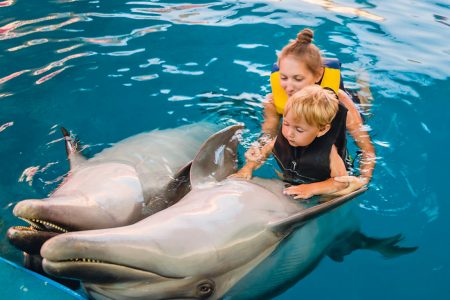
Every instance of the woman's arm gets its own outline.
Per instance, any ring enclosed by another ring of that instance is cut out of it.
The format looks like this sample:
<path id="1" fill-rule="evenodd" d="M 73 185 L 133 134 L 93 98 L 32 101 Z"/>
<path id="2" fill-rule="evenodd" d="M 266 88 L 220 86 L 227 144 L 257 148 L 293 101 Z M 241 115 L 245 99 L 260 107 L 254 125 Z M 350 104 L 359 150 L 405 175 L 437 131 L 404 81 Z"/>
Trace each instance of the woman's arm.
<path id="1" fill-rule="evenodd" d="M 375 151 L 369 134 L 365 128 L 360 114 L 355 104 L 344 91 L 340 90 L 339 93 L 339 101 L 348 109 L 346 125 L 348 131 L 354 139 L 356 144 L 362 151 L 362 157 L 360 163 L 360 175 L 358 180 L 348 180 L 348 177 L 336 179 L 342 182 L 348 182 L 355 186 L 355 190 L 366 184 L 371 180 L 375 163 Z"/>
<path id="2" fill-rule="evenodd" d="M 262 124 L 262 130 L 265 134 L 271 136 L 269 137 L 273 138 L 277 135 L 281 117 L 276 110 L 276 108 L 273 102 L 273 98 L 272 94 L 268 94 L 266 97 L 266 101 L 263 103 L 264 107 L 264 120 Z"/>
<path id="3" fill-rule="evenodd" d="M 315 195 L 332 194 L 344 189 L 348 186 L 348 183 L 344 183 L 335 181 L 333 177 L 339 176 L 343 176 L 347 175 L 345 165 L 342 159 L 339 155 L 335 146 L 333 144 L 330 154 L 330 176 L 332 177 L 324 181 L 307 184 L 303 184 L 289 187 L 284 190 L 284 193 L 288 195 L 295 195 L 293 199 L 306 199 L 311 197 Z"/>

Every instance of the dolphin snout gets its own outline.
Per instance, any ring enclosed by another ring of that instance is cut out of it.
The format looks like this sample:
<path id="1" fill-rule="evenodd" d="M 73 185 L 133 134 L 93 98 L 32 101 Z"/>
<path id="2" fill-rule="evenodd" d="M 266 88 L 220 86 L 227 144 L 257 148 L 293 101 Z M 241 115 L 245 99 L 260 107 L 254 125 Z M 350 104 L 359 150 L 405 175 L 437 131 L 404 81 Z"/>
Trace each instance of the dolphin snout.
<path id="1" fill-rule="evenodd" d="M 24 200 L 17 203 L 14 208 L 13 211 L 14 216 L 18 217 L 22 217 L 31 218 L 35 217 L 37 209 L 42 207 L 42 200 L 34 199 L 30 199 L 28 200 Z"/>

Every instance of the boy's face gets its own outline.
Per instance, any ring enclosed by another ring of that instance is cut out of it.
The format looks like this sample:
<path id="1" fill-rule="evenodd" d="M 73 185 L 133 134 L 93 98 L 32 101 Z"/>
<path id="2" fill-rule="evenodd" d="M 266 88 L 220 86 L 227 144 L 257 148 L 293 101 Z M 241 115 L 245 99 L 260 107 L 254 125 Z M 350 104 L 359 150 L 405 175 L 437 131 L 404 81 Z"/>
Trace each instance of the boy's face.
<path id="1" fill-rule="evenodd" d="M 281 86 L 289 97 L 292 96 L 295 92 L 299 91 L 305 87 L 314 84 L 321 79 L 316 77 L 309 70 L 304 63 L 297 58 L 291 55 L 288 55 L 280 60 L 279 64 L 280 82 Z"/>
<path id="2" fill-rule="evenodd" d="M 314 126 L 309 125 L 303 119 L 294 118 L 294 115 L 290 109 L 283 118 L 282 131 L 283 135 L 288 141 L 291 146 L 296 147 L 303 146 L 307 146 L 313 142 L 315 138 L 321 136 L 326 133 L 329 129 L 329 124 L 322 130 Z"/>

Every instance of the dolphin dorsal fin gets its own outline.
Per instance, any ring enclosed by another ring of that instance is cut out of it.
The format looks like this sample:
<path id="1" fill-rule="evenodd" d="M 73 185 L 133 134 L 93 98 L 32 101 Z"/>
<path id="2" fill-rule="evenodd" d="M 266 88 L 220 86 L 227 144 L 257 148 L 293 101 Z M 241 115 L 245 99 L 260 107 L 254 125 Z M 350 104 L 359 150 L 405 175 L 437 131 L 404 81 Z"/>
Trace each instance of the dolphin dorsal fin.
<path id="1" fill-rule="evenodd" d="M 311 207 L 305 209 L 297 213 L 285 218 L 281 220 L 278 220 L 269 224 L 269 229 L 276 233 L 280 233 L 283 234 L 287 232 L 296 227 L 301 226 L 308 221 L 316 218 L 327 212 L 344 204 L 367 190 L 367 187 L 363 187 L 346 195 L 336 197 Z"/>
<path id="2" fill-rule="evenodd" d="M 72 170 L 78 165 L 79 165 L 85 161 L 86 159 L 80 152 L 80 146 L 78 141 L 73 138 L 67 130 L 63 127 L 61 127 L 61 129 L 65 142 L 65 144 L 67 156 L 69 160 L 70 165 L 70 169 Z"/>
<path id="3" fill-rule="evenodd" d="M 210 136 L 206 142 L 202 146 L 198 152 L 192 163 L 190 175 L 190 180 L 192 188 L 203 184 L 221 181 L 236 171 L 236 157 L 238 141 L 237 134 L 239 130 L 243 129 L 243 125 L 232 125 Z"/>

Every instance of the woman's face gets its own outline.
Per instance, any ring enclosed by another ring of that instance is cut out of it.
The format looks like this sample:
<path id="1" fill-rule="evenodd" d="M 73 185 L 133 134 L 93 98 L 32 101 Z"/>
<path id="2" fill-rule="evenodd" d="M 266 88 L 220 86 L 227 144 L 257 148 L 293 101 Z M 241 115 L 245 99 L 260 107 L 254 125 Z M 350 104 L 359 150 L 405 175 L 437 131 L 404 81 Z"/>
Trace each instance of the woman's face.
<path id="1" fill-rule="evenodd" d="M 302 89 L 307 86 L 314 84 L 320 80 L 321 76 L 314 75 L 306 66 L 306 65 L 297 58 L 291 55 L 282 58 L 279 62 L 280 84 L 289 97 L 293 95 L 296 92 Z"/>

